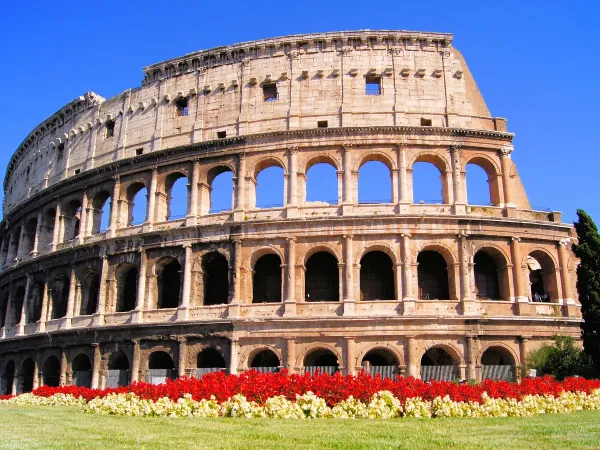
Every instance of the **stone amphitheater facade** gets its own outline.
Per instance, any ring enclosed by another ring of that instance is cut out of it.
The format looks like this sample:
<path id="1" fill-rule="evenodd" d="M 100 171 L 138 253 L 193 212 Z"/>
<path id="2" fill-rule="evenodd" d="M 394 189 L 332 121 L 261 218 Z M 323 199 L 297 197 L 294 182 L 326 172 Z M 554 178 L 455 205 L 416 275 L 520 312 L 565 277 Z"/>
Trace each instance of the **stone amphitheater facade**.
<path id="1" fill-rule="evenodd" d="M 576 261 L 570 249 L 572 226 L 561 222 L 561 213 L 532 210 L 511 157 L 513 134 L 507 132 L 505 119 L 492 117 L 461 54 L 452 45 L 451 34 L 394 31 L 361 31 L 300 35 L 255 41 L 193 53 L 144 68 L 143 85 L 106 100 L 91 91 L 72 101 L 34 129 L 15 152 L 7 168 L 0 238 L 0 370 L 3 393 L 27 391 L 40 385 L 73 384 L 99 387 L 221 370 L 236 374 L 253 366 L 261 370 L 338 370 L 352 375 L 363 369 L 383 374 L 472 379 L 519 376 L 526 353 L 558 333 L 579 338 L 581 315 L 575 287 Z M 390 169 L 392 202 L 366 205 L 358 202 L 358 171 L 369 161 L 380 161 Z M 337 172 L 338 204 L 306 202 L 306 171 L 317 163 L 331 164 Z M 429 162 L 440 170 L 444 204 L 414 203 L 412 184 L 413 164 Z M 272 166 L 284 169 L 284 206 L 262 209 L 255 205 L 258 173 Z M 488 175 L 491 205 L 467 204 L 466 164 L 478 164 Z M 212 181 L 222 172 L 233 172 L 232 210 L 211 213 Z M 187 216 L 173 219 L 169 212 L 172 185 L 183 176 L 188 180 Z M 144 223 L 132 224 L 133 199 L 142 188 L 147 190 L 147 214 Z M 110 225 L 103 230 L 99 221 L 109 207 Z"/>

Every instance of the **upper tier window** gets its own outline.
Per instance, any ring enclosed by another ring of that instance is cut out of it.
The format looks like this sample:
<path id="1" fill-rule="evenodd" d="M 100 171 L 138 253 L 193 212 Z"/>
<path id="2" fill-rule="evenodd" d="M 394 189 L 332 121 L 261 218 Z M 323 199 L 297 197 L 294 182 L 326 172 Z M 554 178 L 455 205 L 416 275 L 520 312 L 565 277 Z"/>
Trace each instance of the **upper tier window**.
<path id="1" fill-rule="evenodd" d="M 263 91 L 264 101 L 267 102 L 277 101 L 278 100 L 278 96 L 277 87 L 275 83 L 269 83 L 263 85 Z"/>
<path id="2" fill-rule="evenodd" d="M 368 75 L 366 78 L 366 86 L 365 91 L 366 95 L 381 95 L 381 77 L 376 75 Z"/>
<path id="3" fill-rule="evenodd" d="M 177 116 L 181 117 L 184 116 L 188 116 L 188 99 L 186 98 L 180 98 L 175 102 L 176 108 Z"/>
<path id="4" fill-rule="evenodd" d="M 106 137 L 112 137 L 114 136 L 115 128 L 115 122 L 113 121 L 107 121 L 106 124 Z"/>

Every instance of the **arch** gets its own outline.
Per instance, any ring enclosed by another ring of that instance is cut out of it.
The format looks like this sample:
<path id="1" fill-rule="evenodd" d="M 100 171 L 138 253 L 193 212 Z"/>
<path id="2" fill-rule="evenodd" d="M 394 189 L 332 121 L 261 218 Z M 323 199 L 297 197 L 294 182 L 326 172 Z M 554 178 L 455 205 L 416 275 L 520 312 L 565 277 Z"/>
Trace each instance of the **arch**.
<path id="1" fill-rule="evenodd" d="M 180 303 L 182 283 L 182 268 L 180 263 L 177 258 L 167 257 L 157 262 L 155 270 L 156 274 L 157 292 L 157 309 L 168 308 L 177 308 Z"/>
<path id="2" fill-rule="evenodd" d="M 79 315 L 91 315 L 96 313 L 99 301 L 100 287 L 100 276 L 98 272 L 94 270 L 89 270 L 82 278 L 82 298 Z"/>
<path id="3" fill-rule="evenodd" d="M 477 204 L 498 206 L 502 203 L 501 194 L 501 172 L 496 163 L 487 156 L 482 154 L 476 154 L 471 156 L 465 161 L 464 165 L 466 172 L 465 181 L 465 191 L 468 204 Z M 476 167 L 482 172 L 470 175 L 469 166 Z M 483 192 L 487 192 L 487 198 L 482 198 Z"/>
<path id="4" fill-rule="evenodd" d="M 62 211 L 62 220 L 64 232 L 63 239 L 65 242 L 73 240 L 79 237 L 82 226 L 81 221 L 82 207 L 81 202 L 77 199 L 73 199 L 68 202 Z"/>
<path id="5" fill-rule="evenodd" d="M 254 179 L 257 179 L 259 173 L 264 170 L 268 168 L 273 166 L 278 167 L 282 169 L 287 173 L 287 169 L 286 165 L 283 160 L 278 157 L 270 155 L 272 156 L 267 156 L 262 158 L 255 163 L 252 175 Z"/>
<path id="6" fill-rule="evenodd" d="M 390 172 L 396 168 L 394 160 L 388 154 L 381 152 L 374 151 L 367 154 L 361 157 L 358 162 L 355 166 L 355 171 L 359 171 L 364 165 L 370 162 L 379 162 L 385 165 Z"/>
<path id="7" fill-rule="evenodd" d="M 113 213 L 113 200 L 109 192 L 105 190 L 101 190 L 95 194 L 91 202 L 92 212 L 92 221 L 91 234 L 97 234 L 105 232 L 110 227 L 110 217 Z"/>
<path id="8" fill-rule="evenodd" d="M 525 266 L 529 273 L 530 298 L 534 301 L 549 302 L 557 302 L 561 296 L 558 288 L 557 265 L 556 261 L 553 256 L 546 250 L 541 248 L 537 248 L 530 251 L 524 258 Z"/>
<path id="9" fill-rule="evenodd" d="M 207 347 L 200 351 L 197 356 L 196 367 L 199 369 L 225 369 L 227 366 L 224 358 L 220 351 L 215 348 L 211 347 Z"/>
<path id="10" fill-rule="evenodd" d="M 127 222 L 128 226 L 137 225 L 141 224 L 149 220 L 148 213 L 148 191 L 146 185 L 140 181 L 136 181 L 129 185 L 126 192 L 128 205 L 128 218 Z"/>
<path id="11" fill-rule="evenodd" d="M 496 300 L 500 299 L 500 284 L 498 274 L 499 270 L 494 258 L 484 251 L 478 251 L 474 257 L 474 269 L 476 298 L 483 300 Z"/>
<path id="12" fill-rule="evenodd" d="M 327 164 L 333 166 L 336 171 L 341 170 L 341 163 L 335 157 L 328 154 L 321 153 L 313 155 L 308 158 L 305 167 L 305 174 L 314 166 L 318 164 Z"/>
<path id="13" fill-rule="evenodd" d="M 45 283 L 41 281 L 35 281 L 31 289 L 31 293 L 28 302 L 27 323 L 36 323 L 41 319 L 43 298 L 45 287 Z"/>
<path id="14" fill-rule="evenodd" d="M 380 376 L 383 378 L 389 378 L 393 379 L 399 374 L 399 359 L 396 354 L 389 349 L 379 347 L 369 350 L 361 359 L 361 364 L 362 370 L 374 376 Z"/>
<path id="15" fill-rule="evenodd" d="M 108 361 L 108 370 L 129 370 L 130 366 L 129 361 L 126 355 L 121 351 L 116 351 L 111 354 Z"/>
<path id="16" fill-rule="evenodd" d="M 510 381 L 514 381 L 516 377 L 515 371 L 518 359 L 512 350 L 505 346 L 496 344 L 490 345 L 481 353 L 481 380 L 488 379 Z"/>
<path id="17" fill-rule="evenodd" d="M 110 355 L 108 362 L 106 380 L 106 388 L 115 388 L 129 385 L 129 377 L 130 365 L 127 357 L 122 351 L 116 351 Z"/>
<path id="18" fill-rule="evenodd" d="M 116 274 L 117 298 L 115 309 L 116 312 L 125 312 L 134 310 L 137 302 L 138 276 L 138 269 L 137 265 L 130 263 L 123 263 L 117 267 Z"/>
<path id="19" fill-rule="evenodd" d="M 31 357 L 27 357 L 21 365 L 20 374 L 20 392 L 24 393 L 28 393 L 32 391 L 34 385 L 35 363 Z"/>
<path id="20" fill-rule="evenodd" d="M 422 250 L 417 257 L 417 263 L 419 299 L 425 299 L 450 300 L 448 265 L 444 257 L 436 251 L 432 250 Z"/>
<path id="21" fill-rule="evenodd" d="M 151 353 L 148 360 L 148 373 L 147 382 L 157 385 L 165 383 L 169 379 L 175 378 L 175 365 L 173 359 L 170 354 L 164 351 L 156 351 Z"/>
<path id="22" fill-rule="evenodd" d="M 249 368 L 261 371 L 274 371 L 281 366 L 281 361 L 276 353 L 269 349 L 263 349 L 256 352 L 250 359 Z"/>
<path id="23" fill-rule="evenodd" d="M 339 301 L 339 271 L 338 260 L 332 253 L 325 251 L 317 251 L 307 258 L 306 262 L 305 279 L 305 297 L 306 301 Z"/>
<path id="24" fill-rule="evenodd" d="M 260 366 L 259 363 L 260 359 L 256 359 L 257 356 L 262 353 L 265 352 L 273 354 L 278 362 L 277 367 L 281 367 L 283 359 L 281 351 L 273 345 L 257 345 L 249 349 L 245 349 L 241 357 L 241 360 L 246 362 L 247 368 L 268 367 L 269 366 Z"/>
<path id="25" fill-rule="evenodd" d="M 493 362 L 499 363 L 501 359 L 496 357 L 499 355 L 503 359 L 502 364 L 514 366 L 518 364 L 519 358 L 516 352 L 509 346 L 500 342 L 492 342 L 482 348 L 478 355 L 477 363 L 481 365 L 489 364 Z"/>
<path id="26" fill-rule="evenodd" d="M 275 253 L 269 253 L 260 257 L 253 266 L 253 303 L 277 303 L 282 301 L 282 271 L 281 267 L 282 263 L 280 256 Z"/>
<path id="27" fill-rule="evenodd" d="M 48 208 L 43 212 L 42 219 L 41 236 L 40 234 L 39 241 L 38 249 L 41 253 L 47 251 L 52 244 L 54 235 L 54 230 L 56 219 L 56 210 L 53 208 Z"/>
<path id="28" fill-rule="evenodd" d="M 313 374 L 318 371 L 320 372 L 333 374 L 339 370 L 341 359 L 338 353 L 333 349 L 322 345 L 313 348 L 307 351 L 303 359 L 303 363 L 304 371 Z"/>
<path id="29" fill-rule="evenodd" d="M 396 300 L 394 268 L 394 263 L 387 253 L 377 250 L 373 250 L 364 254 L 360 261 L 360 300 L 372 301 L 373 300 Z"/>
<path id="30" fill-rule="evenodd" d="M 66 273 L 58 273 L 54 278 L 52 282 L 51 299 L 52 297 L 52 311 L 51 318 L 56 319 L 61 318 L 66 316 L 67 312 L 68 299 L 70 291 L 70 281 Z"/>
<path id="31" fill-rule="evenodd" d="M 440 381 L 453 381 L 459 378 L 458 366 L 460 359 L 456 350 L 446 345 L 435 345 L 424 352 L 421 358 L 421 379 L 427 381 L 432 379 Z"/>
<path id="32" fill-rule="evenodd" d="M 438 169 L 441 174 L 443 174 L 449 171 L 450 165 L 449 161 L 439 154 L 425 151 L 425 152 L 419 152 L 407 166 L 414 170 L 414 164 L 419 163 L 429 163 L 434 165 Z"/>
<path id="33" fill-rule="evenodd" d="M 12 233 L 9 239 L 8 243 L 8 247 L 6 263 L 8 265 L 14 262 L 18 256 L 19 248 L 19 243 L 21 235 L 21 228 L 19 225 Z"/>
<path id="34" fill-rule="evenodd" d="M 336 166 L 329 161 L 333 159 L 327 157 L 321 162 L 317 162 L 316 158 L 313 158 L 314 163 L 309 166 L 306 171 L 306 177 L 304 193 L 305 203 L 322 202 L 329 204 L 338 204 L 339 191 L 337 170 Z"/>
<path id="35" fill-rule="evenodd" d="M 179 171 L 168 174 L 165 180 L 166 206 L 163 220 L 168 221 L 180 219 L 186 217 L 189 210 L 189 199 L 190 193 L 188 188 L 189 182 L 187 174 Z"/>
<path id="36" fill-rule="evenodd" d="M 2 328 L 8 325 L 8 319 L 6 316 L 8 309 L 8 305 L 10 298 L 9 293 L 5 292 L 0 300 L 0 328 Z"/>
<path id="37" fill-rule="evenodd" d="M 37 218 L 30 218 L 24 226 L 23 243 L 22 241 L 23 249 L 23 254 L 28 255 L 32 253 L 34 249 L 35 240 L 37 232 L 38 224 Z"/>
<path id="38" fill-rule="evenodd" d="M 20 323 L 22 318 L 22 312 L 25 299 L 25 294 L 26 290 L 24 286 L 18 286 L 15 291 L 13 299 L 13 307 L 12 309 L 13 315 L 12 322 L 14 326 Z"/>
<path id="39" fill-rule="evenodd" d="M 366 347 L 359 353 L 356 361 L 362 363 L 366 356 L 373 352 L 378 353 L 382 353 L 392 358 L 396 361 L 397 366 L 404 365 L 404 358 L 401 352 L 395 347 L 389 344 L 385 343 L 375 344 L 372 346 Z M 350 361 L 349 364 L 353 364 Z"/>
<path id="40" fill-rule="evenodd" d="M 364 158 L 358 172 L 358 203 L 364 204 L 391 203 L 393 198 L 392 174 L 390 162 L 386 160 L 374 159 L 369 159 L 370 155 Z"/>
<path id="41" fill-rule="evenodd" d="M 54 387 L 59 386 L 60 380 L 60 364 L 59 360 L 56 356 L 52 355 L 47 358 L 42 368 L 42 375 L 43 385 Z"/>
<path id="42" fill-rule="evenodd" d="M 204 305 L 211 305 L 224 304 L 228 303 L 230 289 L 229 282 L 229 265 L 226 257 L 217 251 L 211 251 L 202 256 L 202 264 L 204 291 Z"/>
<path id="43" fill-rule="evenodd" d="M 273 208 L 282 207 L 285 203 L 285 174 L 283 166 L 273 164 L 261 169 L 256 175 L 255 180 L 256 184 L 255 189 L 255 208 Z"/>
<path id="44" fill-rule="evenodd" d="M 12 389 L 14 384 L 15 378 L 14 379 L 15 371 L 15 363 L 11 358 L 5 365 L 4 370 L 2 373 L 2 377 L 0 385 L 0 390 L 2 395 L 8 395 L 12 394 Z"/>
<path id="45" fill-rule="evenodd" d="M 208 170 L 207 175 L 207 188 L 209 191 L 209 204 L 208 211 L 210 214 L 233 210 L 235 189 L 233 177 L 235 176 L 235 172 L 232 167 L 225 165 L 217 165 Z"/>
<path id="46" fill-rule="evenodd" d="M 92 367 L 90 359 L 87 354 L 83 353 L 79 353 L 72 361 L 71 367 L 73 374 L 72 384 L 76 386 L 83 387 L 91 387 L 91 371 Z"/>

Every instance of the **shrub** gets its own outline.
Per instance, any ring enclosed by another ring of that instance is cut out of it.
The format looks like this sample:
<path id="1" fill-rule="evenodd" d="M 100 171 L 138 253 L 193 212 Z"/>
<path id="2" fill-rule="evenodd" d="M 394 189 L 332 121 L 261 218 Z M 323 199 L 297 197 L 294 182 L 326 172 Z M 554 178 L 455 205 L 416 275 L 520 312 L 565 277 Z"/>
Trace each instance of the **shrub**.
<path id="1" fill-rule="evenodd" d="M 569 336 L 553 336 L 553 344 L 545 344 L 538 349 L 529 353 L 527 357 L 528 367 L 537 369 L 538 375 L 550 375 L 562 380 L 570 376 L 580 376 L 589 374 L 589 360 L 583 351 L 577 347 L 573 338 Z"/>

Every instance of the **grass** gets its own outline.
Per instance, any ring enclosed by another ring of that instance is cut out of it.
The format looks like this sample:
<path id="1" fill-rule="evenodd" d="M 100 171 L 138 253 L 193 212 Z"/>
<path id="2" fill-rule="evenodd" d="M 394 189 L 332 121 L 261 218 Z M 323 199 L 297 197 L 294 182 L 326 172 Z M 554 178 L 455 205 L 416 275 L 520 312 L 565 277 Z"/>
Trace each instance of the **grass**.
<path id="1" fill-rule="evenodd" d="M 333 420 L 291 421 L 264 419 L 181 419 L 116 417 L 83 414 L 78 408 L 0 406 L 0 449 L 75 448 L 115 450 L 120 448 L 153 449 L 207 448 L 274 449 L 290 448 L 319 449 L 325 448 L 340 449 L 384 448 L 405 449 L 453 448 L 468 449 L 535 449 L 600 448 L 600 411 L 588 411 L 565 415 L 548 415 L 529 418 L 463 419 L 402 419 L 383 421 L 351 421 Z"/>

